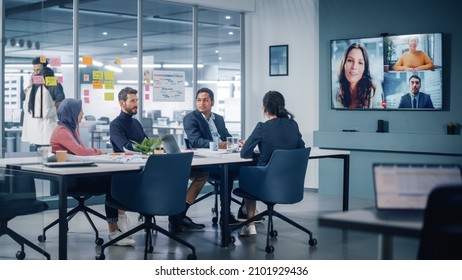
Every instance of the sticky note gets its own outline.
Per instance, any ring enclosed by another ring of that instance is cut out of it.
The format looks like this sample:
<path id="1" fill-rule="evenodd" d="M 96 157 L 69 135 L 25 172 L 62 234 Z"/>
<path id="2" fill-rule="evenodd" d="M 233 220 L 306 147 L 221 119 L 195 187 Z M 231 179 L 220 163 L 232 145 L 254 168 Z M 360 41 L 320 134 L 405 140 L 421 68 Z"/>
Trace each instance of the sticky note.
<path id="1" fill-rule="evenodd" d="M 90 56 L 83 56 L 82 59 L 82 63 L 85 65 L 89 66 L 93 65 L 92 57 Z"/>
<path id="2" fill-rule="evenodd" d="M 45 81 L 43 76 L 39 75 L 36 75 L 32 76 L 33 85 L 34 84 L 45 84 Z"/>
<path id="3" fill-rule="evenodd" d="M 103 71 L 92 71 L 93 79 L 96 80 L 102 80 L 103 78 Z"/>
<path id="4" fill-rule="evenodd" d="M 114 79 L 114 72 L 110 71 L 105 71 L 104 74 L 104 79 L 107 80 L 113 81 Z"/>
<path id="5" fill-rule="evenodd" d="M 45 56 L 40 56 L 40 63 L 47 63 L 47 60 Z"/>
<path id="6" fill-rule="evenodd" d="M 85 89 L 84 92 L 84 96 L 89 96 L 89 92 L 90 93 L 88 89 Z"/>
<path id="7" fill-rule="evenodd" d="M 95 89 L 103 89 L 103 84 L 102 80 L 93 80 L 92 85 L 94 90 Z"/>
<path id="8" fill-rule="evenodd" d="M 61 65 L 61 58 L 57 57 L 58 58 L 50 58 L 49 60 L 50 66 L 55 67 L 60 67 Z"/>
<path id="9" fill-rule="evenodd" d="M 115 57 L 115 63 L 117 64 L 121 64 L 121 60 L 118 56 L 116 59 Z"/>
<path id="10" fill-rule="evenodd" d="M 114 99 L 114 92 L 105 92 L 104 96 L 104 100 L 107 101 L 113 101 Z"/>
<path id="11" fill-rule="evenodd" d="M 84 103 L 88 103 L 86 104 L 90 103 L 90 101 L 89 97 L 84 97 Z"/>
<path id="12" fill-rule="evenodd" d="M 104 81 L 104 88 L 107 89 L 114 89 L 114 82 L 112 81 Z"/>
<path id="13" fill-rule="evenodd" d="M 45 77 L 45 85 L 48 86 L 56 86 L 57 84 L 57 82 L 56 77 L 52 76 L 47 76 L 49 77 Z"/>
<path id="14" fill-rule="evenodd" d="M 88 74 L 84 74 L 83 77 L 84 82 L 89 82 L 90 80 L 90 75 Z"/>

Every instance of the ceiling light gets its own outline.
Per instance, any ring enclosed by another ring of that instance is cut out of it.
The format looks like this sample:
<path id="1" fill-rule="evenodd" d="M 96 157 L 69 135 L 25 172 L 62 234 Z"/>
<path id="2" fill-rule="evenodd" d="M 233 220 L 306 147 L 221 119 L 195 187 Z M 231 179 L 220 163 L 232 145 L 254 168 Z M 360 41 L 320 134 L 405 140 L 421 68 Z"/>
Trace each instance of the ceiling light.
<path id="1" fill-rule="evenodd" d="M 143 64 L 143 68 L 160 68 L 161 66 L 161 64 Z M 123 68 L 137 68 L 138 66 L 138 64 L 121 64 L 120 66 Z"/>
<path id="2" fill-rule="evenodd" d="M 126 43 L 124 43 L 123 46 L 128 46 L 128 44 Z"/>
<path id="3" fill-rule="evenodd" d="M 122 73 L 124 71 L 121 68 L 109 65 L 104 66 L 105 69 L 118 73 Z"/>
<path id="4" fill-rule="evenodd" d="M 230 35 L 234 35 L 235 34 L 231 31 L 227 33 Z"/>
<path id="5" fill-rule="evenodd" d="M 219 50 L 215 50 L 215 53 L 219 53 Z"/>
<path id="6" fill-rule="evenodd" d="M 163 64 L 162 67 L 165 68 L 191 68 L 193 67 L 192 64 Z M 203 68 L 203 64 L 198 64 L 197 67 L 199 68 Z"/>
<path id="7" fill-rule="evenodd" d="M 227 15 L 229 16 L 225 16 L 225 19 L 229 20 L 230 18 L 231 20 L 231 16 Z"/>
<path id="8" fill-rule="evenodd" d="M 105 36 L 109 34 L 106 32 L 102 32 L 102 36 L 103 35 Z"/>

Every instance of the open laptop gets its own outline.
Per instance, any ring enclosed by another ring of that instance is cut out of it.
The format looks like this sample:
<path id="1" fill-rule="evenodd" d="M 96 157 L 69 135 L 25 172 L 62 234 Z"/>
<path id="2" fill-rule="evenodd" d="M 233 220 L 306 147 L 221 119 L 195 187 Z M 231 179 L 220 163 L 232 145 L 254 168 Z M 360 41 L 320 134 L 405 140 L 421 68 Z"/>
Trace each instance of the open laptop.
<path id="1" fill-rule="evenodd" d="M 375 193 L 376 214 L 379 218 L 388 219 L 406 219 L 417 220 L 422 219 L 429 194 L 434 188 L 440 185 L 462 184 L 462 175 L 460 165 L 454 164 L 389 164 L 377 163 L 373 165 L 373 174 Z"/>
<path id="2" fill-rule="evenodd" d="M 162 144 L 166 153 L 168 154 L 172 154 L 181 153 L 181 150 L 176 140 L 174 135 L 168 134 L 161 138 Z"/>

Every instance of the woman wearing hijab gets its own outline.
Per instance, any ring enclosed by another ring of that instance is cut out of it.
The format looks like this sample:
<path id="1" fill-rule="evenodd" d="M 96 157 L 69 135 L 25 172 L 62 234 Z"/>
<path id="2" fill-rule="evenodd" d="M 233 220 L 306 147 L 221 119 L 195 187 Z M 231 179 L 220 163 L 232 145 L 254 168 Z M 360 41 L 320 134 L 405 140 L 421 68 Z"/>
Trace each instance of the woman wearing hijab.
<path id="1" fill-rule="evenodd" d="M 84 145 L 80 135 L 78 126 L 83 117 L 82 105 L 82 101 L 77 99 L 69 98 L 62 101 L 58 109 L 57 114 L 59 121 L 51 136 L 50 144 L 54 154 L 58 150 L 65 150 L 70 154 L 81 156 L 99 155 L 103 153 L 102 151 L 94 148 L 88 148 Z M 109 240 L 114 239 L 123 233 L 129 230 L 127 217 L 124 211 L 111 208 L 106 205 L 105 208 L 109 231 Z M 111 184 L 111 176 L 101 176 L 89 178 L 76 178 L 75 182 L 75 186 L 81 190 L 95 191 L 97 189 L 106 192 L 106 199 L 110 198 Z M 123 246 L 135 245 L 135 241 L 130 236 L 116 243 L 116 245 Z"/>

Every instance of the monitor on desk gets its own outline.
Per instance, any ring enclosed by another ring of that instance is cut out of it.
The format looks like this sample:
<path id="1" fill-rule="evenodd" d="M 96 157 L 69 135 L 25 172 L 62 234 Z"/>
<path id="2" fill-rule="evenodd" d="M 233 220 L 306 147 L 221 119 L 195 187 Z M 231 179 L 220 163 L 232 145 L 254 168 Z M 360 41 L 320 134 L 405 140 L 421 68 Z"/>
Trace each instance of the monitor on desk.
<path id="1" fill-rule="evenodd" d="M 379 214 L 389 214 L 397 210 L 414 211 L 423 212 L 426 206 L 428 196 L 435 187 L 442 185 L 454 184 L 454 185 L 462 183 L 461 167 L 456 164 L 381 164 L 377 163 L 373 165 L 373 174 L 376 202 L 376 208 Z"/>

